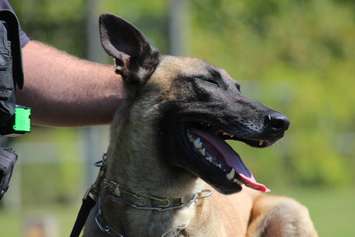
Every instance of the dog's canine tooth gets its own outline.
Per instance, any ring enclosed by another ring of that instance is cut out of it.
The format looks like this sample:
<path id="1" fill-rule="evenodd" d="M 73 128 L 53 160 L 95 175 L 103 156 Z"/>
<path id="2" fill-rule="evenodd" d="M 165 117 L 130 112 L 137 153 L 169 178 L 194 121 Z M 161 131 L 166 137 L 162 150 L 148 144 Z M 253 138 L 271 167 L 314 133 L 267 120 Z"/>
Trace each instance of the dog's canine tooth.
<path id="1" fill-rule="evenodd" d="M 187 134 L 186 132 L 188 139 L 192 142 L 194 142 L 194 135 L 191 134 L 189 130 L 187 130 Z"/>
<path id="2" fill-rule="evenodd" d="M 236 170 L 232 169 L 231 170 L 226 176 L 228 180 L 233 180 L 233 179 L 235 175 L 235 171 Z"/>
<path id="3" fill-rule="evenodd" d="M 198 149 L 202 148 L 202 143 L 200 138 L 196 138 L 194 141 L 194 146 Z"/>
<path id="4" fill-rule="evenodd" d="M 199 150 L 202 155 L 205 156 L 206 155 L 206 151 L 205 148 L 203 148 Z"/>
<path id="5" fill-rule="evenodd" d="M 261 146 L 263 145 L 264 141 L 263 140 L 259 140 L 259 141 L 258 145 Z"/>
<path id="6" fill-rule="evenodd" d="M 231 138 L 235 137 L 234 136 L 234 135 L 224 131 L 223 130 L 222 135 L 227 136 Z"/>

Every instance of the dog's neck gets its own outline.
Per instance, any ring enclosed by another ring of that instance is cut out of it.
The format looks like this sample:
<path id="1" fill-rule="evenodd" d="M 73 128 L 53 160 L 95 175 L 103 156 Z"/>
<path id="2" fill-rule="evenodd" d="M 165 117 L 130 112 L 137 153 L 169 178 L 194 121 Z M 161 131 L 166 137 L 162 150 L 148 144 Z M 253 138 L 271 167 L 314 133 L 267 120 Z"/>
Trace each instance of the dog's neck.
<path id="1" fill-rule="evenodd" d="M 164 197 L 176 197 L 185 196 L 196 191 L 196 184 L 197 178 L 184 170 L 170 166 L 167 161 L 170 157 L 162 157 L 158 148 L 157 138 L 160 132 L 155 127 L 155 121 L 147 119 L 143 121 L 128 121 L 127 127 L 120 123 L 114 124 L 112 129 L 115 134 L 111 139 L 110 146 L 108 150 L 108 167 L 106 177 L 115 181 L 137 193 L 141 192 Z"/>
<path id="2" fill-rule="evenodd" d="M 168 157 L 161 158 L 157 146 L 156 139 L 158 135 L 158 131 L 154 128 L 154 121 L 147 119 L 143 121 L 126 121 L 124 119 L 115 122 L 112 127 L 112 133 L 116 135 L 111 138 L 110 146 L 108 150 L 108 156 L 107 169 L 105 178 L 114 181 L 134 193 L 169 198 L 177 198 L 191 196 L 200 191 L 203 187 L 203 182 L 181 169 L 170 167 L 164 159 L 168 159 Z M 170 230 L 182 225 L 187 225 L 193 216 L 195 206 L 193 205 L 183 208 L 179 210 L 159 212 L 155 211 L 138 211 L 127 205 L 121 205 L 117 209 L 109 205 L 109 208 L 102 207 L 106 213 L 108 209 L 112 220 L 120 220 L 119 223 L 126 223 L 124 227 L 126 233 L 131 233 L 127 236 L 158 236 Z M 125 117 L 119 114 L 118 118 Z"/>

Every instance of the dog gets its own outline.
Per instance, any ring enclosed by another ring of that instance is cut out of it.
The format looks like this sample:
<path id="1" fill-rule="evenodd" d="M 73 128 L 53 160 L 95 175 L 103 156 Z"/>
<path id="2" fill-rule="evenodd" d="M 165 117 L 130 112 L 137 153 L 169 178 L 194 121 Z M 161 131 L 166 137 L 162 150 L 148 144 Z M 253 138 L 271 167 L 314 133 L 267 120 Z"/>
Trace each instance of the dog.
<path id="1" fill-rule="evenodd" d="M 268 195 L 266 186 L 258 182 L 237 153 L 227 144 L 225 140 L 236 140 L 258 148 L 269 146 L 282 137 L 290 125 L 286 116 L 242 95 L 240 91 L 240 85 L 224 70 L 211 65 L 199 59 L 162 55 L 150 45 L 143 34 L 130 23 L 114 15 L 106 14 L 100 16 L 99 20 L 101 41 L 104 49 L 115 60 L 115 70 L 123 79 L 127 98 L 117 111 L 112 122 L 110 142 L 97 183 L 98 189 L 98 200 L 85 225 L 84 236 L 89 237 L 123 236 L 132 237 L 163 237 L 182 236 L 205 237 L 244 236 L 289 237 L 313 237 L 318 235 L 310 218 L 307 208 L 291 198 Z"/>

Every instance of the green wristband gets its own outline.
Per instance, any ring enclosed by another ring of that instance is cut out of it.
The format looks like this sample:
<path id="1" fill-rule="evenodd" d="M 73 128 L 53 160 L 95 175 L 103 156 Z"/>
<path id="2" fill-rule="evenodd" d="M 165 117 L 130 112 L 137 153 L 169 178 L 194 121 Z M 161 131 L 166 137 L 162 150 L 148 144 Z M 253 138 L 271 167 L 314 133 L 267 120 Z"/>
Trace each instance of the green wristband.
<path id="1" fill-rule="evenodd" d="M 13 130 L 17 133 L 27 133 L 31 131 L 31 109 L 27 107 L 21 106 L 16 106 L 15 113 L 15 119 L 13 127 Z"/>

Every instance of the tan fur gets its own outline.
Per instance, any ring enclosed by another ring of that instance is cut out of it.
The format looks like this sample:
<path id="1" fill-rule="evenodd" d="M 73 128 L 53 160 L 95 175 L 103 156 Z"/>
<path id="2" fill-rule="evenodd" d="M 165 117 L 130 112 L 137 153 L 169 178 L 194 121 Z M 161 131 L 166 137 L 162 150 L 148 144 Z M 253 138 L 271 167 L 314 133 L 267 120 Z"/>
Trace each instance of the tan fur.
<path id="1" fill-rule="evenodd" d="M 203 199 L 188 207 L 176 211 L 158 212 L 136 210 L 117 203 L 108 198 L 104 200 L 102 209 L 106 219 L 118 227 L 124 228 L 128 237 L 134 236 L 139 237 L 158 237 L 177 226 L 187 226 L 182 236 L 201 237 L 240 237 L 245 236 L 290 237 L 313 237 L 317 235 L 307 210 L 304 206 L 289 198 L 265 195 L 245 187 L 241 192 L 233 195 L 223 195 L 214 190 L 211 197 Z M 108 151 L 109 160 L 106 178 L 114 180 L 137 193 L 147 193 L 165 197 L 179 197 L 198 192 L 204 188 L 213 189 L 199 179 L 187 174 L 176 174 L 173 169 L 168 168 L 164 161 L 158 159 L 157 141 L 153 140 L 157 136 L 157 132 L 154 128 L 154 123 L 159 114 L 158 101 L 177 99 L 172 83 L 176 75 L 183 74 L 204 73 L 204 61 L 190 58 L 164 57 L 147 84 L 146 88 L 158 88 L 158 90 L 144 92 L 144 96 L 133 102 L 129 101 L 117 112 L 112 125 L 110 145 Z M 106 236 L 88 231 L 85 236 Z M 223 70 L 222 73 L 229 77 Z"/>
<path id="2" fill-rule="evenodd" d="M 192 232 L 198 232 L 198 227 L 207 228 L 213 223 L 211 230 L 205 231 L 207 234 L 202 236 L 211 236 L 257 237 L 261 236 L 274 237 L 291 237 L 295 236 L 304 237 L 318 237 L 306 208 L 297 202 L 289 198 L 261 194 L 248 188 L 244 188 L 241 192 L 230 196 L 226 196 L 215 192 L 213 197 L 209 200 L 205 200 L 206 203 L 200 204 L 208 207 L 203 207 L 204 211 L 200 215 L 200 220 L 192 228 Z"/>

